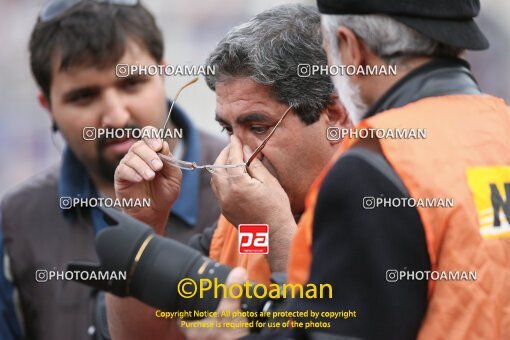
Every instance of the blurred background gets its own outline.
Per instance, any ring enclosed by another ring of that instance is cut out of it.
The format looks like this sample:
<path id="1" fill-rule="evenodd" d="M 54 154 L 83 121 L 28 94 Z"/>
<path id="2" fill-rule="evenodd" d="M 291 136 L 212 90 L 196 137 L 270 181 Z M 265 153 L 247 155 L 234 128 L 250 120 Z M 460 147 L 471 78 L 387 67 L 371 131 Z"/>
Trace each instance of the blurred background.
<path id="1" fill-rule="evenodd" d="M 0 73 L 0 198 L 6 190 L 34 174 L 59 161 L 63 141 L 57 137 L 55 144 L 52 140 L 51 125 L 47 112 L 39 106 L 36 95 L 38 91 L 29 69 L 28 40 L 39 10 L 45 0 L 0 0 Z M 202 65 L 208 54 L 230 28 L 245 21 L 255 14 L 267 8 L 280 4 L 294 2 L 315 5 L 315 1 L 248 0 L 211 0 L 196 2 L 185 0 L 147 0 L 143 3 L 154 13 L 165 37 L 165 57 L 169 64 L 177 65 L 190 64 Z M 492 0 L 482 0 L 482 14 L 478 19 L 479 24 L 490 40 L 491 46 L 488 51 L 467 53 L 466 57 L 470 62 L 484 92 L 503 98 L 510 104 L 510 19 L 510 1 Z M 220 134 L 220 128 L 214 121 L 215 97 L 203 80 L 190 91 L 183 91 L 178 103 L 187 111 L 198 126 L 214 134 Z M 168 96 L 173 96 L 179 87 L 189 80 L 185 77 L 169 77 L 166 82 Z"/>

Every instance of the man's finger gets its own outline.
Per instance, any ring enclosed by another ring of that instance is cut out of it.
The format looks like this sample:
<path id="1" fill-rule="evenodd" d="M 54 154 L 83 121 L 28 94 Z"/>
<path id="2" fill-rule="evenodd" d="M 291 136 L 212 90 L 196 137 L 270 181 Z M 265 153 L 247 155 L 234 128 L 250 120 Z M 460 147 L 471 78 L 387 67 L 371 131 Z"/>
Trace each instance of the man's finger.
<path id="1" fill-rule="evenodd" d="M 173 165 L 168 162 L 165 162 L 163 158 L 162 162 L 163 164 L 163 168 L 161 169 L 161 173 L 165 178 L 170 179 L 176 180 L 181 178 L 182 177 L 182 173 L 181 169 L 176 166 Z M 168 144 L 166 141 L 162 143 L 161 154 L 166 155 L 172 156 L 170 152 L 170 149 Z"/>
<path id="2" fill-rule="evenodd" d="M 229 155 L 230 149 L 230 144 L 226 146 L 225 146 L 220 153 L 216 159 L 214 163 L 214 165 L 222 165 L 226 164 Z"/>
<path id="3" fill-rule="evenodd" d="M 147 181 L 151 181 L 154 177 L 155 173 L 147 163 L 141 158 L 136 154 L 134 152 L 130 151 L 124 158 L 122 162 L 125 166 L 132 168 L 136 173 L 142 177 Z"/>
<path id="4" fill-rule="evenodd" d="M 218 156 L 214 163 L 215 167 L 217 165 L 225 165 L 229 156 L 230 148 L 230 144 L 226 146 L 225 146 Z M 215 188 L 220 188 L 224 185 L 226 184 L 226 179 L 224 176 L 214 175 L 213 173 L 211 182 L 214 183 Z M 221 170 L 215 169 L 218 173 L 225 173 L 225 172 L 222 168 Z M 215 196 L 218 197 L 218 195 Z"/>
<path id="5" fill-rule="evenodd" d="M 149 146 L 153 151 L 158 152 L 161 150 L 162 146 L 162 140 L 158 138 L 154 138 L 144 137 L 143 139 Z M 147 126 L 142 129 L 142 132 L 145 132 L 145 130 L 153 130 L 153 132 L 151 133 L 145 133 L 142 135 L 157 136 L 157 130 L 155 127 L 151 126 Z"/>
<path id="6" fill-rule="evenodd" d="M 243 157 L 242 144 L 240 140 L 234 135 L 232 135 L 230 141 L 230 145 L 231 145 L 229 154 L 228 161 L 231 164 L 239 164 L 244 162 Z"/>
<path id="7" fill-rule="evenodd" d="M 170 155 L 170 150 L 168 142 L 164 141 L 163 146 L 161 150 L 161 153 L 165 155 Z"/>
<path id="8" fill-rule="evenodd" d="M 214 177 L 213 175 L 210 182 L 211 188 L 216 198 L 220 203 L 221 201 L 220 192 L 218 190 L 216 186 L 216 183 L 214 179 Z"/>
<path id="9" fill-rule="evenodd" d="M 244 164 L 243 156 L 242 143 L 235 135 L 231 135 L 230 146 L 228 158 L 226 164 Z M 239 167 L 229 168 L 225 169 L 225 175 L 232 176 L 238 176 L 242 175 L 246 173 L 245 167 L 241 166 Z"/>
<path id="10" fill-rule="evenodd" d="M 142 181 L 143 181 L 143 179 L 135 170 L 123 163 L 120 163 L 116 169 L 114 178 L 116 183 L 127 182 L 138 183 Z"/>
<path id="11" fill-rule="evenodd" d="M 263 164 L 258 157 L 255 157 L 247 168 L 248 173 L 251 177 L 256 179 L 263 183 L 271 179 L 274 179 L 274 177 Z M 251 155 L 252 155 L 253 151 L 247 144 L 243 147 L 244 159 L 248 160 Z"/>
<path id="12" fill-rule="evenodd" d="M 152 150 L 150 146 L 147 143 L 147 141 L 137 141 L 133 146 L 131 151 L 138 156 L 147 163 L 147 164 L 152 170 L 156 172 L 160 170 L 164 166 L 161 160 L 158 156 L 156 152 Z"/>
<path id="13" fill-rule="evenodd" d="M 247 273 L 245 269 L 240 267 L 235 267 L 229 274 L 226 281 L 226 284 L 229 289 L 226 291 L 230 291 L 230 287 L 234 284 L 237 284 L 238 288 L 242 289 L 243 285 L 247 279 Z M 229 296 L 222 299 L 219 304 L 217 310 L 220 311 L 229 310 L 231 311 L 240 310 L 241 302 L 241 298 L 233 298 Z"/>
<path id="14" fill-rule="evenodd" d="M 207 331 L 205 330 L 200 330 L 196 327 L 183 327 L 178 323 L 179 327 L 185 334 L 187 339 L 219 338 L 222 334 L 220 329 L 220 333 L 215 333 L 212 331 L 218 331 L 218 329 L 215 330 L 211 329 Z M 237 267 L 232 270 L 228 276 L 225 284 L 229 287 L 233 284 L 238 284 L 240 288 L 242 287 L 247 278 L 247 274 L 245 268 Z M 240 310 L 241 303 L 241 299 L 237 298 L 224 297 L 221 300 L 216 311 L 220 316 L 222 311 L 228 310 L 233 311 Z M 201 321 L 187 321 L 188 324 L 194 324 L 199 325 Z M 231 322 L 231 318 L 227 318 L 226 321 Z M 212 321 L 219 321 L 217 320 L 209 319 Z M 226 290 L 230 292 L 230 289 Z M 243 318 L 241 316 L 237 318 Z M 224 319 L 223 317 L 219 319 Z"/>

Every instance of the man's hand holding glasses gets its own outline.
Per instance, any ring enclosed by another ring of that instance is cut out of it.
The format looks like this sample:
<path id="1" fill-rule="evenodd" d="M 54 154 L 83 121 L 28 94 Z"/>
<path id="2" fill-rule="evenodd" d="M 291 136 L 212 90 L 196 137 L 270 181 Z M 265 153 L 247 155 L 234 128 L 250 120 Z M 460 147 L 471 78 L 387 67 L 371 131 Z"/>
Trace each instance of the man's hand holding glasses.
<path id="1" fill-rule="evenodd" d="M 290 243 L 297 228 L 292 212 L 288 196 L 278 181 L 263 164 L 260 159 L 254 157 L 249 167 L 229 169 L 232 176 L 212 176 L 211 184 L 220 206 L 223 215 L 236 227 L 240 224 L 269 224 L 269 258 L 272 271 L 277 272 L 282 272 L 286 271 Z M 250 159 L 253 153 L 247 145 L 243 146 L 238 138 L 232 134 L 230 144 L 221 152 L 214 165 L 229 164 L 238 164 Z"/>
<path id="2" fill-rule="evenodd" d="M 163 161 L 162 156 L 173 160 L 168 143 L 164 140 L 156 138 L 145 138 L 132 145 L 128 152 L 123 158 L 116 169 L 114 179 L 116 198 L 150 199 L 150 207 L 124 209 L 124 211 L 133 217 L 153 227 L 157 234 L 164 235 L 170 209 L 176 200 L 180 192 L 182 177 L 181 167 L 177 166 L 168 161 Z M 199 78 L 194 78 L 179 89 L 173 100 L 163 125 L 164 130 L 168 124 L 174 105 L 181 92 L 187 87 L 197 82 Z M 157 128 L 149 126 L 143 128 L 154 130 L 154 133 L 143 135 L 158 136 Z"/>
<path id="3" fill-rule="evenodd" d="M 125 212 L 143 222 L 151 225 L 158 234 L 164 234 L 165 229 L 171 207 L 176 200 L 179 194 L 181 185 L 182 173 L 180 169 L 162 161 L 157 153 L 170 154 L 168 143 L 159 139 L 155 138 L 137 141 L 121 161 L 116 169 L 114 185 L 117 198 L 150 199 L 150 207 L 145 207 L 124 209 Z M 153 127 L 146 127 L 143 129 L 156 129 Z"/>

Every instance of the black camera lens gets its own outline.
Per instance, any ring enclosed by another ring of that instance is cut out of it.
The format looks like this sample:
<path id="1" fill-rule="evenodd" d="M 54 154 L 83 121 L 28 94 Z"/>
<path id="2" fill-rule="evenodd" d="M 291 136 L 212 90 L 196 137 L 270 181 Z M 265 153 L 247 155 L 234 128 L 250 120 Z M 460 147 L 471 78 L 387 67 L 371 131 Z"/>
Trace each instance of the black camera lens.
<path id="1" fill-rule="evenodd" d="M 213 282 L 217 285 L 224 284 L 232 268 L 216 262 L 190 247 L 171 239 L 155 235 L 150 227 L 137 220 L 114 209 L 108 208 L 102 208 L 113 225 L 102 230 L 98 235 L 96 241 L 96 249 L 101 264 L 80 263 L 76 262 L 68 265 L 69 270 L 105 271 L 114 272 L 123 271 L 127 273 L 126 280 L 94 281 L 89 280 L 80 282 L 112 293 L 118 296 L 131 296 L 149 305 L 165 311 L 180 311 L 184 310 L 203 311 L 215 311 L 222 296 L 215 296 L 215 289 L 202 289 L 200 294 L 187 297 L 181 295 L 178 289 L 179 281 L 186 279 L 194 284 L 194 289 L 199 290 L 202 283 L 207 282 Z M 265 303 L 265 299 L 243 298 L 242 305 L 244 310 L 259 311 Z M 254 294 L 245 294 L 250 296 Z"/>

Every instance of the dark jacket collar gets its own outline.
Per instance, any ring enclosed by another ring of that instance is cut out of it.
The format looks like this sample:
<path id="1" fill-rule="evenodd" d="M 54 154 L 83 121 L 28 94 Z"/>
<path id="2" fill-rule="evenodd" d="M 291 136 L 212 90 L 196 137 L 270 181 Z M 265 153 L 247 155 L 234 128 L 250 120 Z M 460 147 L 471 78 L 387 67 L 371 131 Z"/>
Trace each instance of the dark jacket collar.
<path id="1" fill-rule="evenodd" d="M 370 117 L 378 113 L 389 109 L 401 107 L 423 98 L 441 96 L 455 94 L 480 94 L 480 89 L 474 77 L 471 73 L 469 64 L 465 61 L 457 58 L 436 58 L 412 71 L 395 84 L 368 110 L 364 118 Z"/>

